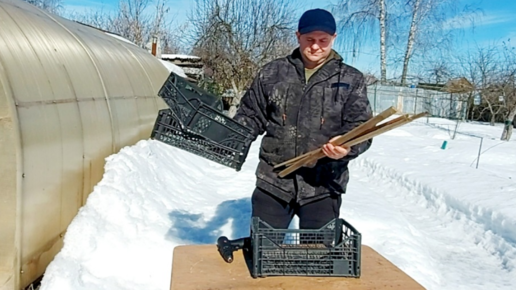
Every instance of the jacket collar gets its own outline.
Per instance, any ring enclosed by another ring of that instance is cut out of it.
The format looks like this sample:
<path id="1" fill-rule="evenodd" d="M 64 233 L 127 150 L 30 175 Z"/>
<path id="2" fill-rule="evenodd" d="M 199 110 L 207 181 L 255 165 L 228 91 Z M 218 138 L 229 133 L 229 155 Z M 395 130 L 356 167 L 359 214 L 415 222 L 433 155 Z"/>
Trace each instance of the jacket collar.
<path id="1" fill-rule="evenodd" d="M 334 53 L 334 58 L 330 60 L 322 66 L 314 76 L 317 78 L 313 80 L 310 77 L 310 82 L 318 80 L 324 80 L 340 72 L 342 61 L 342 57 L 334 50 L 331 51 Z M 299 47 L 298 47 L 287 57 L 288 61 L 294 65 L 299 75 L 304 77 L 305 72 L 304 71 L 304 65 L 302 59 L 301 53 Z"/>

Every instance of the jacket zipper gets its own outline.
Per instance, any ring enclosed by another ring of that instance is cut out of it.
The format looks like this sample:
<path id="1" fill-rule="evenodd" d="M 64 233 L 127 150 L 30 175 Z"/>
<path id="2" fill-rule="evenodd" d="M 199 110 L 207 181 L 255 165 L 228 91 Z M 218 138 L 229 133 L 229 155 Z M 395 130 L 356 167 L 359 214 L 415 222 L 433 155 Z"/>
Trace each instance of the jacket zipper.
<path id="1" fill-rule="evenodd" d="M 289 90 L 287 87 L 287 91 L 285 95 L 284 102 L 282 118 L 283 122 L 283 126 L 287 125 L 286 124 L 287 112 L 288 96 L 289 94 Z"/>
<path id="2" fill-rule="evenodd" d="M 321 108 L 320 125 L 320 130 L 321 130 L 323 125 L 325 121 L 324 117 L 325 107 L 325 92 L 323 91 L 322 101 Z"/>
<path id="3" fill-rule="evenodd" d="M 306 92 L 311 89 L 311 88 L 317 84 L 327 80 L 334 76 L 336 74 L 333 74 L 322 80 L 313 83 L 309 86 L 304 75 L 304 69 L 303 72 L 303 78 L 301 79 L 303 83 L 303 94 L 301 100 L 302 102 L 306 96 Z M 298 127 L 299 121 L 300 111 L 298 111 L 295 129 L 296 130 L 295 141 L 295 156 L 298 156 L 297 144 L 298 134 Z M 327 62 L 313 74 L 309 79 L 313 79 L 329 62 Z M 322 123 L 324 123 L 324 119 L 321 115 L 321 129 L 322 127 Z M 341 69 L 341 65 L 339 65 L 339 74 Z M 322 107 L 324 108 L 324 102 Z M 323 95 L 324 97 L 324 92 Z"/>

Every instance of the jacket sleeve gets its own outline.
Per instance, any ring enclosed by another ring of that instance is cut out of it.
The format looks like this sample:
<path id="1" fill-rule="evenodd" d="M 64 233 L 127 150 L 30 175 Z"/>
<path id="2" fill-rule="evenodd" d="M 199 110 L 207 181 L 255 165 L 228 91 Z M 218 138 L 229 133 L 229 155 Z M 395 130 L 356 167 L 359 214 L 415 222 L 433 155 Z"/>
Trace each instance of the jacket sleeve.
<path id="1" fill-rule="evenodd" d="M 244 95 L 241 101 L 239 109 L 233 119 L 245 126 L 253 130 L 254 139 L 265 132 L 267 123 L 267 102 L 266 97 L 264 94 L 260 76 L 263 74 L 260 72 L 253 82 L 251 86 Z"/>
<path id="2" fill-rule="evenodd" d="M 367 97 L 367 87 L 363 75 L 360 74 L 356 84 L 353 89 L 346 103 L 343 108 L 343 126 L 344 132 L 349 132 L 349 131 L 372 118 L 372 112 L 369 101 Z M 354 159 L 369 149 L 372 143 L 372 138 L 359 144 L 352 146 L 348 155 L 343 158 L 343 160 L 348 161 Z"/>

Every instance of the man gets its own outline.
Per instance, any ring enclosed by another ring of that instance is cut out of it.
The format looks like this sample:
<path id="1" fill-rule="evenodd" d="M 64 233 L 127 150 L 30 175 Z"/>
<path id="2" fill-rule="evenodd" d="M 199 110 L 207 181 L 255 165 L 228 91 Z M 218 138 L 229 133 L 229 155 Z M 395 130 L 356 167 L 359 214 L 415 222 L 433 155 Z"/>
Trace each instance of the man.
<path id="1" fill-rule="evenodd" d="M 341 58 L 332 48 L 336 35 L 336 24 L 333 16 L 327 10 L 315 9 L 304 12 L 299 21 L 297 35 L 299 46 L 290 56 L 272 61 L 264 66 L 243 98 L 235 119 L 253 130 L 255 137 L 264 133 L 260 151 L 260 160 L 256 173 L 257 178 L 256 187 L 252 197 L 252 216 L 257 216 L 275 228 L 286 229 L 295 214 L 299 216 L 301 229 L 318 229 L 333 219 L 339 217 L 341 202 L 341 194 L 345 192 L 349 177 L 348 162 L 367 150 L 371 144 L 371 140 L 349 148 L 331 145 L 328 141 L 332 138 L 345 133 L 372 117 L 363 76 L 358 70 L 343 63 Z M 313 168 L 301 168 L 284 178 L 279 178 L 273 169 L 274 165 L 321 147 L 326 157 L 319 160 Z"/>

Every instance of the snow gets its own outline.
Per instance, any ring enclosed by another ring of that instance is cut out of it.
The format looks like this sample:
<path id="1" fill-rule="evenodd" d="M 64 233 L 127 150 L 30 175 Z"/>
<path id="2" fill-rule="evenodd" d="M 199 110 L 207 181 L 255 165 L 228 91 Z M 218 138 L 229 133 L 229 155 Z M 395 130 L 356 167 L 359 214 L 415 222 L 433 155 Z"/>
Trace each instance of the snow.
<path id="1" fill-rule="evenodd" d="M 199 60 L 200 58 L 201 57 L 191 55 L 177 54 L 161 54 L 161 58 L 164 59 L 171 60 L 178 59 L 182 59 Z"/>
<path id="2" fill-rule="evenodd" d="M 173 72 L 178 75 L 184 78 L 187 78 L 187 76 L 185 73 L 184 69 L 176 65 L 169 61 L 163 60 L 160 59 L 160 61 L 165 67 L 169 72 Z"/>
<path id="3" fill-rule="evenodd" d="M 112 33 L 108 32 L 104 32 L 105 34 L 110 36 L 119 40 L 136 46 L 136 44 L 129 40 L 117 34 Z"/>
<path id="4" fill-rule="evenodd" d="M 481 123 L 460 123 L 456 137 L 452 139 L 455 122 L 442 119 L 421 119 L 375 138 L 372 148 L 350 164 L 351 180 L 343 200 L 341 215 L 362 233 L 363 243 L 376 250 L 428 289 L 455 290 L 516 289 L 516 141 L 499 141 L 503 129 L 500 125 L 492 127 Z M 253 143 L 245 164 L 239 172 L 168 145 L 152 140 L 143 140 L 106 159 L 105 174 L 69 227 L 64 239 L 64 247 L 48 267 L 40 290 L 131 289 L 169 289 L 174 246 L 186 244 L 214 244 L 218 236 L 225 235 L 232 239 L 246 236 L 249 228 L 250 197 L 255 181 L 254 172 L 258 162 L 259 140 Z M 482 140 L 481 155 L 477 170 L 475 164 Z M 446 149 L 440 149 L 444 140 L 448 142 Z"/>

